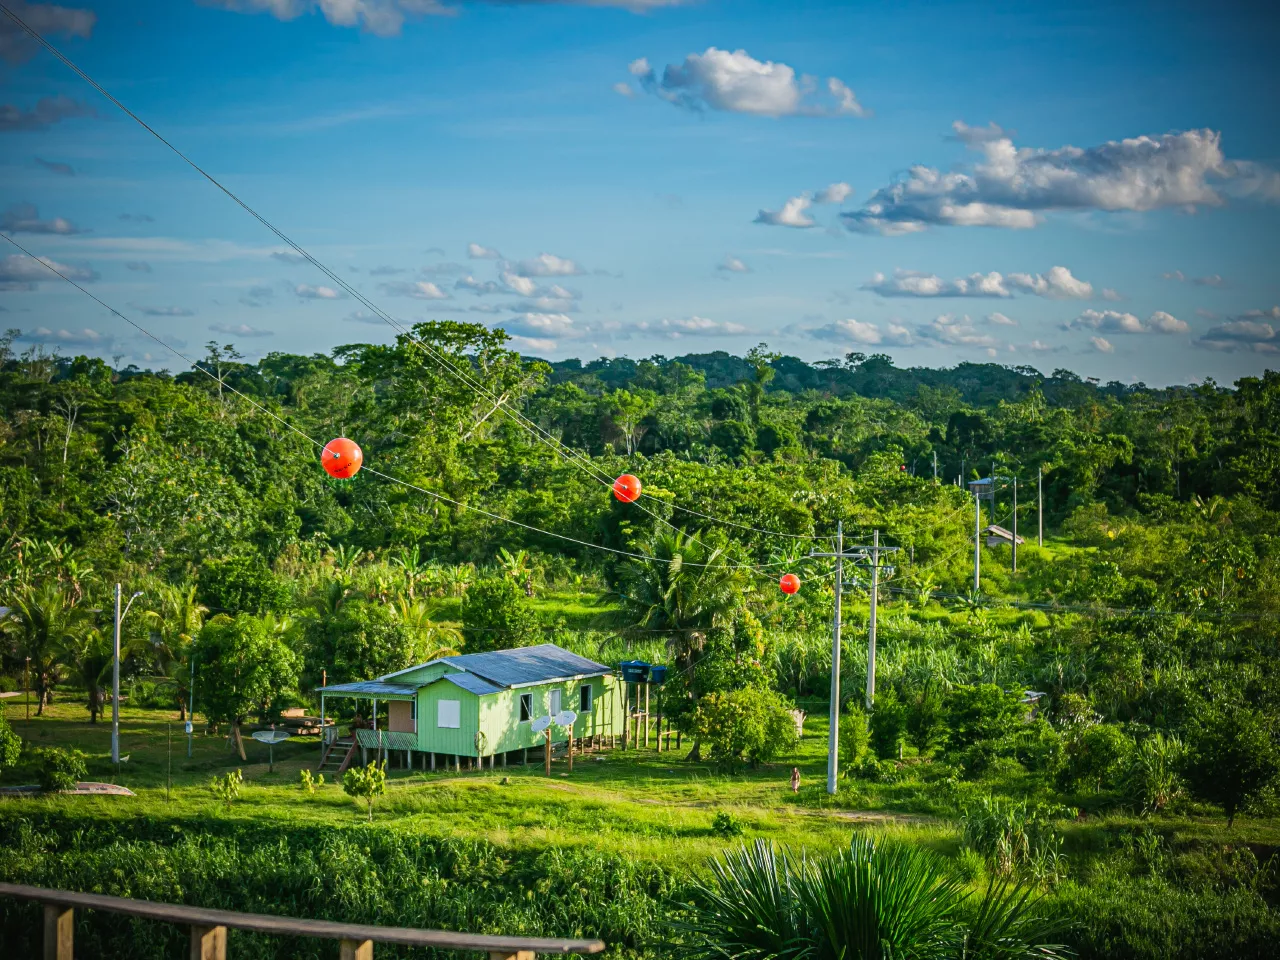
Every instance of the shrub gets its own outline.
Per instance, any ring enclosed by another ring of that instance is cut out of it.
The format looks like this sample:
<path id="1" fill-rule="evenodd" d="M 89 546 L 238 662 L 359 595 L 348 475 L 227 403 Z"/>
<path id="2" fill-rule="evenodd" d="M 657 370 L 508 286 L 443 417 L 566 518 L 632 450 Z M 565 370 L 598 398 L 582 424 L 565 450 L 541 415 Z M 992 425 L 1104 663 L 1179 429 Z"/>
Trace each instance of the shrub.
<path id="1" fill-rule="evenodd" d="M 1163 733 L 1157 732 L 1138 743 L 1128 756 L 1121 779 L 1121 785 L 1127 801 L 1145 814 L 1161 811 L 1183 793 L 1184 785 L 1180 770 L 1184 752 L 1182 742 L 1174 737 L 1165 737 Z"/>
<path id="2" fill-rule="evenodd" d="M 794 747 L 797 740 L 795 723 L 790 713 L 791 704 L 773 690 L 750 688 L 728 692 L 707 694 L 698 701 L 693 720 L 694 735 L 707 746 L 710 760 L 731 767 L 745 757 L 754 766 L 761 762 L 768 762 Z"/>
<path id="3" fill-rule="evenodd" d="M 741 836 L 746 828 L 740 818 L 727 811 L 718 811 L 712 819 L 711 834 L 722 837 L 734 837 Z"/>
<path id="4" fill-rule="evenodd" d="M 229 809 L 234 801 L 239 798 L 243 781 L 242 771 L 238 769 L 227 772 L 223 777 L 215 776 L 211 779 L 210 788 L 216 797 Z"/>
<path id="5" fill-rule="evenodd" d="M 1006 693 L 993 683 L 973 686 L 956 686 L 950 692 L 946 700 L 949 731 L 947 741 L 948 750 L 961 750 L 979 741 L 997 739 L 1011 730 L 1020 722 L 1025 709 L 1016 695 Z"/>
<path id="6" fill-rule="evenodd" d="M 986 861 L 982 855 L 972 848 L 964 847 L 950 863 L 952 873 L 963 883 L 972 883 L 980 879 L 985 875 Z"/>
<path id="7" fill-rule="evenodd" d="M 55 747 L 45 747 L 35 751 L 40 787 L 49 792 L 74 790 L 79 782 L 87 777 L 87 767 L 84 754 L 77 750 L 71 750 Z"/>
<path id="8" fill-rule="evenodd" d="M 877 699 L 870 720 L 870 742 L 877 756 L 883 759 L 900 759 L 907 721 L 907 710 L 890 687 Z"/>
<path id="9" fill-rule="evenodd" d="M 1009 875 L 1020 868 L 1041 874 L 1051 869 L 1056 875 L 1061 855 L 1062 836 L 1055 827 L 1054 820 L 1066 813 L 1065 809 L 1036 804 L 1025 801 L 986 796 L 965 809 L 962 819 L 962 844 L 987 858 L 1000 875 Z"/>
<path id="10" fill-rule="evenodd" d="M 1270 724 L 1260 713 L 1244 707 L 1229 707 L 1211 712 L 1200 720 L 1192 731 L 1185 766 L 1187 781 L 1193 795 L 1199 799 L 1222 805 L 1230 827 L 1238 810 L 1276 779 L 1280 768 L 1280 758 Z"/>
<path id="11" fill-rule="evenodd" d="M 303 790 L 309 793 L 313 794 L 318 786 L 323 786 L 325 782 L 324 774 L 313 775 L 309 768 L 303 768 L 300 772 L 300 785 Z"/>
<path id="12" fill-rule="evenodd" d="M 0 711 L 0 776 L 2 776 L 5 770 L 15 765 L 20 757 L 22 742 L 19 736 L 13 731 L 4 715 L 3 711 Z"/>
<path id="13" fill-rule="evenodd" d="M 1083 787 L 1097 791 L 1116 784 L 1134 746 L 1133 741 L 1115 724 L 1098 724 L 1076 729 L 1065 738 L 1063 764 L 1059 777 L 1060 784 L 1067 789 Z"/>
<path id="14" fill-rule="evenodd" d="M 857 766 L 869 751 L 870 735 L 867 715 L 859 706 L 850 706 L 839 719 L 839 751 L 841 763 L 845 768 Z"/>
<path id="15" fill-rule="evenodd" d="M 386 793 L 386 779 L 385 764 L 380 764 L 375 761 L 370 763 L 365 767 L 353 767 L 346 772 L 343 779 L 343 789 L 346 794 L 366 804 L 368 821 L 372 822 L 372 812 L 376 798 Z"/>
<path id="16" fill-rule="evenodd" d="M 906 708 L 906 733 L 908 741 L 922 757 L 945 740 L 947 732 L 945 707 L 942 695 L 935 683 L 930 682 L 923 685 L 908 698 Z"/>

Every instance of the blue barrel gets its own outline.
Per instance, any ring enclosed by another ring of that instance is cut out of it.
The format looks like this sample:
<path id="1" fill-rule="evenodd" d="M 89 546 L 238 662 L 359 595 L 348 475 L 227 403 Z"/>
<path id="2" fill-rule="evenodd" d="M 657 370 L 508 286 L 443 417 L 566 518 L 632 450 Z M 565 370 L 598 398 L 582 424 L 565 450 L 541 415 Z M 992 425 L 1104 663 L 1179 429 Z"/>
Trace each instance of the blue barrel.
<path id="1" fill-rule="evenodd" d="M 624 661 L 618 664 L 623 681 L 630 683 L 639 683 L 648 681 L 651 667 L 646 661 Z"/>
<path id="2" fill-rule="evenodd" d="M 660 685 L 665 683 L 668 667 L 665 665 L 655 665 L 650 666 L 649 675 L 649 679 L 651 683 Z"/>

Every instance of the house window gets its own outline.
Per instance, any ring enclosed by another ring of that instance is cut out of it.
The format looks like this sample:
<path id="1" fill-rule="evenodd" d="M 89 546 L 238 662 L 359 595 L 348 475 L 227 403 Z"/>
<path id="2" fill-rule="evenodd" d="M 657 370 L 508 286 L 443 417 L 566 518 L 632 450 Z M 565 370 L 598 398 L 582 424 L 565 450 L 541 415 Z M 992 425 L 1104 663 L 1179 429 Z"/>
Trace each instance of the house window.
<path id="1" fill-rule="evenodd" d="M 519 718 L 520 722 L 525 722 L 533 720 L 533 693 L 520 694 L 519 705 L 519 709 L 520 713 Z"/>
<path id="2" fill-rule="evenodd" d="M 592 688 L 590 684 L 584 684 L 580 687 L 579 694 L 579 711 L 583 713 L 589 713 L 592 708 Z"/>
<path id="3" fill-rule="evenodd" d="M 438 728 L 447 728 L 456 729 L 460 728 L 460 700 L 441 700 L 437 702 L 438 709 L 437 724 Z"/>
<path id="4" fill-rule="evenodd" d="M 549 714 L 553 717 L 560 713 L 562 708 L 562 691 L 559 689 L 552 689 L 549 693 Z"/>

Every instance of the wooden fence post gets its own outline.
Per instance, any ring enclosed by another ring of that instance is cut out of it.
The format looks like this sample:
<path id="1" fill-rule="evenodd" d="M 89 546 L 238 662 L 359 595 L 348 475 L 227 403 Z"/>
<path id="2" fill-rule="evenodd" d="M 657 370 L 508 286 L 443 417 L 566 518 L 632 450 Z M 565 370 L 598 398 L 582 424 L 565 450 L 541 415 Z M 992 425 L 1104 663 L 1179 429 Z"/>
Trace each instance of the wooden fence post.
<path id="1" fill-rule="evenodd" d="M 192 925 L 190 936 L 190 960 L 226 960 L 227 927 L 223 926 L 214 926 Z"/>
<path id="2" fill-rule="evenodd" d="M 43 907 L 44 925 L 43 956 L 45 960 L 73 960 L 74 912 L 72 908 L 57 904 L 47 903 Z"/>
<path id="3" fill-rule="evenodd" d="M 342 939 L 340 943 L 340 960 L 373 960 L 373 940 L 358 940 Z"/>
<path id="4" fill-rule="evenodd" d="M 489 960 L 535 960 L 535 953 L 532 951 L 520 950 L 515 952 L 497 951 L 491 951 L 489 954 Z"/>

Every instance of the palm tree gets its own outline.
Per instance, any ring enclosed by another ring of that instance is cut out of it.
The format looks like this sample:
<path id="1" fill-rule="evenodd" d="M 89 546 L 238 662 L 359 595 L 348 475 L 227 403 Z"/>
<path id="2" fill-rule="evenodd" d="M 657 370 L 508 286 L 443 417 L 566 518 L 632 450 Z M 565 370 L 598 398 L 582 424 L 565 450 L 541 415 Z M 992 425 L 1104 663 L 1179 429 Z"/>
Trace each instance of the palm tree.
<path id="1" fill-rule="evenodd" d="M 416 662 L 425 662 L 442 657 L 456 655 L 463 644 L 461 624 L 451 621 L 437 621 L 432 618 L 428 605 L 421 600 L 413 601 L 402 598 L 392 602 L 391 609 L 394 615 L 411 631 L 415 638 L 415 651 L 412 658 Z"/>
<path id="2" fill-rule="evenodd" d="M 701 539 L 679 530 L 657 535 L 652 543 L 639 546 L 639 552 L 647 559 L 628 561 L 620 570 L 618 594 L 622 605 L 616 613 L 605 618 L 609 625 L 631 634 L 665 634 L 678 670 L 686 670 L 705 642 L 708 630 L 728 623 L 742 606 L 747 583 L 742 566 L 732 561 L 723 546 L 707 546 Z"/>
<path id="3" fill-rule="evenodd" d="M 15 642 L 15 654 L 18 659 L 30 658 L 38 700 L 37 715 L 42 715 L 54 687 L 61 679 L 61 656 L 65 646 L 89 628 L 87 612 L 75 604 L 68 589 L 57 581 L 46 580 L 38 587 L 33 586 L 20 590 L 12 600 L 9 614 L 0 626 Z"/>
<path id="4" fill-rule="evenodd" d="M 180 720 L 186 720 L 186 704 L 189 691 L 189 653 L 192 642 L 204 624 L 208 608 L 196 600 L 196 585 L 162 585 L 157 591 L 159 599 L 158 609 L 147 611 L 147 617 L 153 627 L 146 651 L 155 658 L 158 672 L 174 680 L 179 704 Z M 130 652 L 140 652 L 137 647 L 131 647 Z"/>
<path id="5" fill-rule="evenodd" d="M 64 639 L 60 655 L 61 661 L 72 669 L 74 677 L 84 685 L 88 695 L 88 706 L 91 723 L 97 723 L 102 708 L 104 680 L 112 666 L 114 653 L 111 639 L 102 631 L 96 628 L 68 634 Z"/>
<path id="6" fill-rule="evenodd" d="M 412 549 L 402 548 L 391 562 L 393 566 L 400 568 L 405 581 L 407 594 L 410 599 L 415 598 L 416 585 L 427 575 L 428 566 L 421 558 L 419 546 L 415 544 Z"/>

